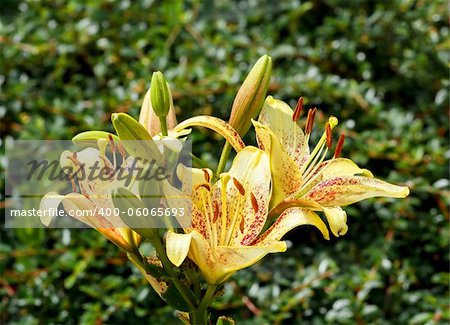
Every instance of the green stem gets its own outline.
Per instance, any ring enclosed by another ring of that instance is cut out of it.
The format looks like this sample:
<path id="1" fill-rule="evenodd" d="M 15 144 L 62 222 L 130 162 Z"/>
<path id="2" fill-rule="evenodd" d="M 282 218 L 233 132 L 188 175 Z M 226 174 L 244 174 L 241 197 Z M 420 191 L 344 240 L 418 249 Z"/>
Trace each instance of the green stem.
<path id="1" fill-rule="evenodd" d="M 191 313 L 191 324 L 196 325 L 204 325 L 209 324 L 208 319 L 208 308 L 211 304 L 217 287 L 216 285 L 211 285 L 213 286 L 208 286 L 208 287 L 200 303 L 195 311 Z"/>
<path id="2" fill-rule="evenodd" d="M 223 148 L 221 155 L 216 173 L 216 176 L 219 177 L 219 176 L 224 170 L 226 166 L 227 161 L 232 148 L 229 142 L 226 142 Z"/>
<path id="3" fill-rule="evenodd" d="M 166 116 L 163 116 L 159 117 L 159 119 L 161 128 L 161 132 L 163 136 L 168 136 L 168 131 L 167 127 Z"/>
<path id="4" fill-rule="evenodd" d="M 181 282 L 178 278 L 173 269 L 173 265 L 168 258 L 165 252 L 165 250 L 159 238 L 151 241 L 160 260 L 164 268 L 170 277 L 177 290 L 188 306 L 194 311 L 196 303 L 195 298 L 196 298 L 190 289 Z"/>

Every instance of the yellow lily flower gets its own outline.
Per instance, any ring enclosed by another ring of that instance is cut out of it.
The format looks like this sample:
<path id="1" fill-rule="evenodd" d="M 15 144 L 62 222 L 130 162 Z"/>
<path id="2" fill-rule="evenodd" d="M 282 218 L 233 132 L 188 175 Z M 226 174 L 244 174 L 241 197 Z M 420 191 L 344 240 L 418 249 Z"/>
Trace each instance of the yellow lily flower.
<path id="1" fill-rule="evenodd" d="M 269 154 L 272 173 L 273 193 L 270 205 L 271 209 L 270 216 L 280 216 L 275 223 L 282 222 L 285 218 L 290 219 L 291 224 L 295 226 L 296 220 L 302 222 L 305 211 L 316 214 L 312 211 L 323 211 L 329 224 L 331 231 L 335 236 L 344 235 L 348 229 L 346 222 L 347 218 L 346 213 L 341 207 L 372 197 L 382 197 L 405 198 L 409 193 L 409 189 L 404 186 L 397 186 L 375 178 L 369 170 L 359 168 L 351 159 L 338 158 L 343 144 L 344 136 L 339 138 L 334 155 L 331 159 L 325 160 L 332 144 L 332 130 L 338 123 L 337 117 L 330 116 L 324 132 L 314 149 L 310 152 L 308 144 L 313 125 L 316 109 L 309 110 L 304 133 L 298 122 L 304 99 L 300 99 L 294 112 L 286 103 L 269 96 L 266 100 L 258 120 L 253 122 L 255 127 L 259 146 Z M 319 228 L 325 238 L 329 238 L 328 232 L 321 221 Z"/>
<path id="2" fill-rule="evenodd" d="M 102 170 L 115 170 L 114 164 L 109 161 L 105 155 L 106 143 L 99 141 L 104 144 L 100 151 L 94 148 L 87 148 L 79 152 L 71 152 L 67 150 L 61 154 L 60 163 L 61 167 L 71 179 L 74 192 L 66 195 L 61 195 L 55 192 L 48 193 L 41 199 L 40 206 L 40 210 L 47 210 L 50 208 L 57 208 L 61 202 L 65 210 L 70 216 L 88 225 L 101 233 L 112 242 L 126 251 L 131 251 L 139 245 L 142 239 L 138 234 L 127 227 L 120 217 L 112 213 L 104 212 L 110 209 L 109 211 L 114 211 L 114 206 L 112 200 L 112 193 L 114 189 L 125 186 L 126 179 L 118 180 L 115 173 L 111 175 L 107 181 L 104 177 L 99 177 Z M 45 216 L 40 219 L 45 226 L 49 226 L 52 220 Z M 78 186 L 80 193 L 76 192 L 76 179 L 78 182 Z M 128 164 L 127 159 L 123 164 Z M 78 177 L 83 173 L 84 177 Z"/>
<path id="3" fill-rule="evenodd" d="M 248 146 L 241 150 L 236 156 L 229 172 L 221 174 L 219 179 L 215 184 L 211 183 L 212 172 L 207 169 L 191 169 L 180 165 L 176 172 L 183 184 L 181 191 L 166 185 L 164 190 L 169 206 L 180 207 L 180 200 L 175 199 L 187 195 L 193 198 L 189 213 L 192 217 L 192 224 L 184 229 L 184 233 L 168 232 L 166 236 L 166 249 L 168 257 L 174 265 L 180 266 L 187 256 L 197 264 L 207 282 L 212 285 L 222 283 L 236 271 L 247 267 L 255 263 L 269 253 L 282 252 L 286 251 L 286 243 L 280 240 L 285 233 L 292 228 L 287 222 L 280 222 L 274 227 L 260 235 L 266 221 L 271 193 L 270 161 L 268 155 L 263 151 L 257 148 Z M 304 213 L 304 224 L 311 224 L 309 212 Z"/>

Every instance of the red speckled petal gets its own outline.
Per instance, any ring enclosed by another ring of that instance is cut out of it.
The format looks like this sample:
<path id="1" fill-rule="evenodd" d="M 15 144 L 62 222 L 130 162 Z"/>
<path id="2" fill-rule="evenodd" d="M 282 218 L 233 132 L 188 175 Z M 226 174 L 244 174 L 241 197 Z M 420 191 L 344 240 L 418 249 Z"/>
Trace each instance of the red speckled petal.
<path id="1" fill-rule="evenodd" d="M 229 171 L 230 180 L 235 179 L 242 185 L 245 192 L 243 196 L 233 181 L 229 181 L 227 185 L 227 204 L 228 218 L 227 227 L 233 224 L 232 220 L 237 218 L 235 225 L 234 243 L 238 244 L 246 245 L 251 242 L 261 231 L 267 217 L 269 201 L 271 195 L 270 182 L 271 178 L 270 171 L 269 159 L 266 153 L 257 148 L 248 146 L 237 154 Z M 214 187 L 214 198 L 219 199 L 221 190 L 221 183 L 217 182 Z M 218 224 L 220 233 L 221 227 L 219 222 Z M 219 210 L 222 204 L 218 204 Z M 255 206 L 255 198 L 257 203 Z M 243 223 L 241 218 L 244 218 Z"/>
<path id="2" fill-rule="evenodd" d="M 216 132 L 225 138 L 237 152 L 243 149 L 245 145 L 239 135 L 229 124 L 222 120 L 218 118 L 210 116 L 197 116 L 188 119 L 182 122 L 175 127 L 174 131 L 178 132 L 184 129 L 194 126 L 199 126 L 208 128 Z"/>
<path id="3" fill-rule="evenodd" d="M 268 154 L 270 158 L 270 163 L 272 175 L 273 191 L 270 205 L 273 207 L 286 198 L 296 193 L 302 184 L 302 177 L 298 165 L 286 152 L 276 135 L 267 127 L 258 122 L 253 121 L 255 128 L 259 144 Z"/>
<path id="4" fill-rule="evenodd" d="M 312 200 L 317 202 L 323 206 L 331 207 L 336 206 L 345 206 L 372 197 L 381 197 L 404 198 L 409 194 L 409 190 L 407 187 L 394 185 L 378 179 L 360 176 L 342 176 L 323 180 L 313 187 L 305 196 L 306 199 Z"/>
<path id="5" fill-rule="evenodd" d="M 300 166 L 303 160 L 303 158 L 309 155 L 309 149 L 307 144 L 305 144 L 305 136 L 300 126 L 292 120 L 293 111 L 289 105 L 280 100 L 275 99 L 271 96 L 268 96 L 263 107 L 258 120 L 260 123 L 269 127 L 280 141 L 284 147 L 288 155 Z"/>

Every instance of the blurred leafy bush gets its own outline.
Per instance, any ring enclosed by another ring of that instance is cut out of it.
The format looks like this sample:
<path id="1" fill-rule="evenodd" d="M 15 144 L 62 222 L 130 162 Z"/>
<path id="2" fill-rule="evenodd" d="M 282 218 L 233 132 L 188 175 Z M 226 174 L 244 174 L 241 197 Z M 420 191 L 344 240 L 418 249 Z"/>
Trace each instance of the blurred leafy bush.
<path id="1" fill-rule="evenodd" d="M 293 104 L 300 95 L 305 97 L 307 106 L 319 106 L 319 122 L 323 122 L 329 113 L 341 118 L 340 130 L 348 137 L 344 153 L 382 178 L 409 185 L 413 193 L 405 200 L 372 200 L 348 208 L 350 232 L 342 238 L 325 242 L 309 228 L 295 230 L 288 237 L 293 247 L 286 253 L 269 257 L 259 265 L 238 273 L 216 306 L 217 313 L 232 316 L 244 324 L 292 324 L 301 322 L 316 324 L 437 324 L 449 321 L 449 200 L 448 53 L 449 45 L 446 1 L 292 0 L 268 1 L 119 1 L 25 1 L 3 0 L 0 29 L 2 143 L 8 137 L 19 139 L 69 139 L 76 133 L 91 129 L 112 129 L 108 119 L 112 112 L 123 111 L 136 116 L 153 70 L 162 70 L 171 83 L 179 120 L 201 112 L 227 118 L 234 94 L 250 66 L 261 55 L 267 53 L 275 59 L 270 93 Z M 20 324 L 99 323 L 172 323 L 176 321 L 170 308 L 166 307 L 116 249 L 93 231 L 20 229 L 2 231 L 0 250 L 0 310 L 2 323 Z M 203 129 L 194 133 L 194 151 L 213 166 L 220 148 Z M 248 144 L 254 141 L 251 135 L 246 138 Z"/>

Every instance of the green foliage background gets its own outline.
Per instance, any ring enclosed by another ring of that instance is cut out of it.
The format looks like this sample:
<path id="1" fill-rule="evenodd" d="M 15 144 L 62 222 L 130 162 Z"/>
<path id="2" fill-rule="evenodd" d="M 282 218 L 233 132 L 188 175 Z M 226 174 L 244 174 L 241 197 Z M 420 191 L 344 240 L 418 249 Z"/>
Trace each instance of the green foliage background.
<path id="1" fill-rule="evenodd" d="M 236 274 L 222 297 L 215 305 L 215 314 L 232 316 L 242 324 L 435 324 L 449 322 L 449 194 L 448 55 L 449 45 L 446 1 L 402 0 L 383 1 L 329 0 L 293 1 L 126 1 L 87 0 L 21 1 L 3 0 L 1 6 L 1 95 L 2 139 L 69 139 L 78 132 L 93 129 L 111 130 L 110 112 L 125 111 L 136 117 L 153 70 L 163 70 L 172 87 L 179 120 L 202 113 L 228 118 L 230 107 L 239 84 L 258 57 L 266 53 L 274 58 L 274 67 L 270 93 L 293 104 L 300 95 L 305 97 L 307 107 L 318 106 L 321 110 L 317 124 L 322 126 L 329 113 L 341 119 L 339 130 L 348 136 L 344 153 L 382 178 L 410 186 L 412 194 L 405 200 L 378 199 L 347 207 L 349 231 L 344 237 L 326 242 L 311 228 L 298 229 L 286 236 L 292 246 L 287 253 L 268 257 L 261 263 Z M 93 231 L 21 229 L 1 231 L 0 258 L 0 310 L 2 323 L 17 324 L 167 324 L 177 323 L 172 313 L 112 244 Z M 214 167 L 220 150 L 219 140 L 201 129 L 194 133 L 194 151 Z M 245 139 L 252 144 L 253 134 Z"/>

